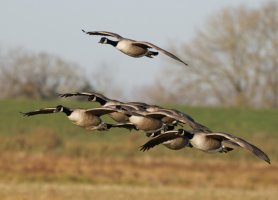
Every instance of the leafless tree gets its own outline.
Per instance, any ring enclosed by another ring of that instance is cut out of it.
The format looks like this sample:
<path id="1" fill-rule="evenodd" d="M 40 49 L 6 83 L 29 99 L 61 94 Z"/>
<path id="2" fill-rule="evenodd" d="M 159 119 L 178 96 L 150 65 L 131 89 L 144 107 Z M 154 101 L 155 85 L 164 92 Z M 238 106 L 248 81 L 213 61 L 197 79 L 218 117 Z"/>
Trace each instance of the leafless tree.
<path id="1" fill-rule="evenodd" d="M 278 3 L 270 2 L 257 9 L 252 9 L 244 7 L 234 8 L 226 8 L 215 15 L 210 17 L 207 23 L 197 33 L 195 37 L 191 42 L 180 47 L 173 47 L 176 52 L 182 52 L 186 58 L 191 61 L 189 70 L 185 71 L 180 70 L 172 73 L 172 77 L 169 77 L 169 73 L 162 73 L 158 79 L 163 81 L 159 86 L 176 94 L 175 98 L 177 102 L 185 101 L 191 104 L 215 104 L 239 106 L 268 107 L 278 107 Z"/>
<path id="2" fill-rule="evenodd" d="M 4 55 L 1 55 L 0 68 L 0 78 L 1 96 L 2 98 L 9 97 L 17 97 L 22 96 L 30 98 L 50 98 L 57 97 L 57 93 L 72 91 L 85 90 L 92 90 L 91 86 L 84 76 L 84 73 L 78 65 L 74 63 L 67 62 L 58 57 L 44 53 L 35 54 L 22 50 L 17 49 L 10 51 Z"/>
<path id="3" fill-rule="evenodd" d="M 117 78 L 117 69 L 115 65 L 116 64 L 110 65 L 106 63 L 102 63 L 97 67 L 93 70 L 91 78 L 92 83 L 98 92 L 99 92 L 112 99 L 116 99 L 123 100 L 125 99 L 124 94 L 124 86 L 122 86 L 118 85 L 116 80 Z"/>

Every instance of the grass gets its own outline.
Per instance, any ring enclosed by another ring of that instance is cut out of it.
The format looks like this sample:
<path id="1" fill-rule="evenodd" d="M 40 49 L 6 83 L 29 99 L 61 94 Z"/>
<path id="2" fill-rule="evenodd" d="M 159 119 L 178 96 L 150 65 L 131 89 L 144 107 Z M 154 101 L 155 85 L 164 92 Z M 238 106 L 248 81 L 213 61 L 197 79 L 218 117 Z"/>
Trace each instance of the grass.
<path id="1" fill-rule="evenodd" d="M 200 184 L 205 186 L 226 187 L 241 188 L 239 187 L 252 188 L 269 188 L 274 187 L 278 180 L 278 176 L 274 176 L 278 169 L 277 163 L 270 165 L 260 162 L 241 160 L 233 161 L 219 158 L 212 160 L 207 158 L 200 160 L 194 160 L 190 158 L 174 156 L 170 157 L 154 157 L 146 155 L 140 157 L 136 156 L 122 158 L 111 156 L 96 156 L 86 157 L 82 156 L 78 157 L 72 157 L 65 155 L 38 154 L 16 153 L 5 153 L 0 156 L 1 161 L 0 166 L 0 171 L 1 181 L 26 182 L 42 182 L 79 183 L 102 184 L 137 185 L 153 187 L 157 185 L 166 186 L 177 186 L 196 187 Z"/>
<path id="2" fill-rule="evenodd" d="M 204 108 L 183 106 L 171 105 L 166 105 L 166 107 L 178 109 L 192 116 L 196 120 L 206 125 L 214 130 L 228 132 L 232 132 L 247 135 L 252 135 L 258 133 L 263 133 L 275 135 L 277 131 L 278 113 L 278 109 L 266 110 L 259 110 L 239 108 Z M 11 100 L 0 100 L 1 111 L 0 116 L 1 121 L 0 134 L 8 133 L 9 135 L 16 133 L 21 130 L 29 130 L 36 126 L 50 127 L 58 131 L 64 135 L 72 136 L 73 132 L 80 132 L 84 131 L 72 126 L 69 121 L 65 120 L 62 114 L 58 115 L 58 114 L 53 117 L 47 116 L 35 116 L 31 119 L 27 119 L 20 116 L 19 111 L 28 111 L 40 108 L 55 106 L 61 104 L 71 107 L 83 107 L 88 108 L 97 107 L 98 105 L 94 103 L 64 100 L 46 101 Z"/>
<path id="3" fill-rule="evenodd" d="M 84 200 L 88 199 L 111 200 L 109 199 L 118 200 L 132 199 L 135 200 L 155 200 L 153 199 L 166 200 L 170 199 L 179 200 L 188 199 L 195 200 L 199 199 L 214 200 L 228 200 L 239 199 L 252 200 L 259 199 L 276 200 L 278 193 L 274 188 L 266 189 L 245 189 L 223 188 L 220 191 L 212 187 L 206 188 L 198 187 L 194 188 L 162 186 L 150 187 L 127 186 L 109 185 L 72 184 L 63 184 L 65 185 L 49 183 L 44 184 L 32 183 L 33 184 L 28 183 L 26 184 L 12 184 L 10 185 L 0 184 L 0 195 L 2 200 L 46 200 L 50 199 L 55 200 L 60 200 L 64 199 L 71 200 Z"/>
<path id="4" fill-rule="evenodd" d="M 165 106 L 176 108 L 189 114 L 196 120 L 216 131 L 229 132 L 244 138 L 263 149 L 271 157 L 272 164 L 268 165 L 246 151 L 239 148 L 227 154 L 208 154 L 189 148 L 178 151 L 171 151 L 161 145 L 147 152 L 139 152 L 138 147 L 148 140 L 142 132 L 114 129 L 108 132 L 89 132 L 71 124 L 62 113 L 29 117 L 20 116 L 19 110 L 25 112 L 40 108 L 54 106 L 60 104 L 71 107 L 79 107 L 90 108 L 98 105 L 94 103 L 64 100 L 50 101 L 1 100 L 0 127 L 0 197 L 5 200 L 22 199 L 82 199 L 147 199 L 220 199 L 270 199 L 277 199 L 277 191 L 278 151 L 276 145 L 278 138 L 277 134 L 278 110 L 257 110 L 237 108 L 202 108 L 174 105 Z M 109 120 L 106 116 L 105 120 Z"/>
<path id="5" fill-rule="evenodd" d="M 143 144 L 146 140 L 142 132 L 129 131 L 124 129 L 114 129 L 108 132 L 92 132 L 84 130 L 74 125 L 61 113 L 51 115 L 40 115 L 29 117 L 23 117 L 19 112 L 24 112 L 40 108 L 56 106 L 60 104 L 71 107 L 78 107 L 91 108 L 99 105 L 94 103 L 60 99 L 62 100 L 50 101 L 7 100 L 0 100 L 1 111 L 0 116 L 0 138 L 3 142 L 0 143 L 0 150 L 9 150 L 44 151 L 58 152 L 66 154 L 85 154 L 89 155 L 96 152 L 111 154 L 118 156 L 141 155 L 141 153 L 137 151 L 139 146 Z M 257 110 L 234 108 L 201 108 L 182 106 L 169 105 L 168 107 L 176 108 L 189 114 L 196 120 L 216 131 L 228 132 L 244 138 L 264 149 L 267 152 L 274 154 L 272 157 L 275 161 L 278 153 L 275 147 L 275 139 L 277 139 L 278 110 Z M 177 151 L 173 154 L 180 156 L 185 155 L 195 155 L 192 157 L 212 157 L 208 155 L 199 152 L 187 150 L 189 151 Z M 149 152 L 150 155 L 172 155 L 173 153 L 165 148 L 159 147 Z M 236 154 L 231 154 L 230 158 L 241 156 L 247 152 Z M 124 142 L 126 149 L 122 148 Z M 105 117 L 105 120 L 112 121 Z"/>

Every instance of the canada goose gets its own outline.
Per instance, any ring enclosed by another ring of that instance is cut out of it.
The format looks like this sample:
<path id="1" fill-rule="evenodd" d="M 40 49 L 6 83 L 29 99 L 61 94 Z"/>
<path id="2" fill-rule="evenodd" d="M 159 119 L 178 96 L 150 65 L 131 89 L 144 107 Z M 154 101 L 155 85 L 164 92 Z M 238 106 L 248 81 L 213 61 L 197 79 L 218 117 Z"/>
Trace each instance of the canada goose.
<path id="1" fill-rule="evenodd" d="M 73 93 L 66 93 L 58 95 L 61 97 L 66 97 L 64 98 L 75 96 L 84 96 L 88 97 L 88 101 L 93 101 L 97 102 L 103 107 L 110 107 L 115 108 L 115 106 L 123 104 L 124 103 L 117 100 L 111 99 L 99 93 L 95 92 L 75 92 Z M 117 112 L 113 112 L 109 113 L 109 115 L 112 119 L 119 123 L 127 123 L 129 122 L 129 118 L 125 113 Z M 130 107 L 130 109 L 139 109 L 137 105 L 129 104 L 131 105 L 126 105 Z"/>
<path id="2" fill-rule="evenodd" d="M 189 125 L 193 130 L 199 130 L 209 132 L 211 132 L 210 129 L 203 125 L 197 122 L 190 116 L 189 115 L 175 109 L 171 109 L 160 107 L 162 106 L 154 105 L 150 105 L 145 103 L 139 102 L 128 102 L 127 104 L 123 103 L 120 105 L 125 105 L 132 104 L 140 106 L 139 112 L 142 110 L 148 111 L 144 113 L 149 116 L 153 115 L 158 117 L 160 114 L 163 122 L 168 124 L 172 123 L 177 125 L 178 121 L 180 123 Z"/>
<path id="3" fill-rule="evenodd" d="M 141 110 L 133 110 L 124 104 L 120 105 L 116 105 L 118 106 L 116 108 L 121 110 L 123 112 L 129 117 L 129 121 L 133 124 L 134 124 L 137 129 L 146 132 L 146 133 L 148 137 L 151 136 L 158 134 L 160 134 L 160 132 L 164 132 L 164 131 L 169 129 L 165 123 L 164 124 L 160 117 L 156 118 L 157 117 L 150 117 L 145 115 L 145 112 L 147 111 Z"/>
<path id="4" fill-rule="evenodd" d="M 207 132 L 211 132 L 211 130 L 207 127 L 195 121 L 191 116 L 187 114 L 182 112 L 175 109 L 171 109 L 154 107 L 153 106 L 148 109 L 145 109 L 151 113 L 158 112 L 162 113 L 160 114 L 165 114 L 165 116 L 164 120 L 168 119 L 169 121 L 173 120 L 178 123 L 185 124 L 189 125 L 193 130 L 197 130 Z"/>
<path id="5" fill-rule="evenodd" d="M 164 134 L 165 131 L 169 131 L 174 129 L 174 127 L 178 125 L 185 124 L 189 125 L 193 130 L 203 130 L 206 132 L 210 131 L 208 128 L 202 125 L 195 121 L 190 116 L 183 113 L 179 113 L 179 111 L 171 109 L 165 109 L 157 107 L 150 107 L 153 109 L 146 109 L 153 112 L 149 112 L 135 111 L 134 112 L 140 113 L 145 116 L 153 118 L 160 119 L 165 125 L 166 123 L 166 129 L 164 129 L 164 132 L 157 132 L 147 135 L 148 136 L 154 137 L 161 134 Z M 178 150 L 184 148 L 188 143 L 189 139 L 184 137 L 180 137 L 164 142 L 163 145 L 170 149 L 174 150 Z M 171 133 L 175 133 L 176 131 L 175 130 Z"/>
<path id="6" fill-rule="evenodd" d="M 153 56 L 157 56 L 159 54 L 158 52 L 150 51 L 149 49 L 153 48 L 178 61 L 184 64 L 185 65 L 189 65 L 183 61 L 179 58 L 173 54 L 151 43 L 143 41 L 138 41 L 126 38 L 123 37 L 118 34 L 111 32 L 103 31 L 99 31 L 87 32 L 83 30 L 81 30 L 85 33 L 91 35 L 96 35 L 114 37 L 118 39 L 118 41 L 114 41 L 109 39 L 105 37 L 102 37 L 99 42 L 99 43 L 104 44 L 109 44 L 113 46 L 125 54 L 136 58 L 145 56 L 151 58 L 153 58 Z"/>
<path id="7" fill-rule="evenodd" d="M 155 105 L 148 105 L 143 108 L 146 110 L 139 109 L 141 110 L 136 110 L 132 111 L 135 112 L 145 116 L 150 117 L 156 118 L 162 120 L 162 122 L 168 125 L 172 125 L 175 126 L 179 124 L 186 124 L 190 126 L 193 130 L 201 130 L 207 132 L 211 132 L 208 128 L 195 121 L 192 117 L 184 113 L 174 109 L 169 109 L 163 108 L 159 106 Z M 125 105 L 127 104 L 123 104 L 121 105 Z"/>
<path id="8" fill-rule="evenodd" d="M 59 106 L 48 108 L 43 108 L 38 110 L 22 113 L 22 114 L 26 116 L 30 116 L 40 114 L 50 114 L 54 113 L 61 112 L 65 113 L 70 121 L 74 124 L 88 130 L 94 130 L 105 131 L 113 127 L 121 127 L 130 129 L 134 128 L 134 125 L 130 124 L 110 124 L 103 122 L 100 116 L 113 112 L 117 111 L 117 109 L 109 108 L 82 109 L 78 108 L 76 109 L 72 109 L 65 107 L 61 105 L 57 105 Z"/>
<path id="9" fill-rule="evenodd" d="M 178 135 L 182 134 L 180 132 L 184 129 L 179 129 L 177 130 L 173 130 L 167 131 L 163 133 L 159 134 L 152 139 L 148 141 L 148 142 L 141 146 L 141 151 L 145 151 L 150 149 L 159 144 L 162 144 L 168 148 L 172 150 L 179 150 L 186 147 L 192 147 L 189 142 L 189 139 L 186 137 L 181 137 L 183 136 L 178 137 L 174 137 L 174 135 Z"/>
<path id="10" fill-rule="evenodd" d="M 233 136 L 232 134 L 222 133 L 217 132 L 209 133 L 202 132 L 198 131 L 187 131 L 183 129 L 179 129 L 178 131 L 171 131 L 161 134 L 142 145 L 140 150 L 144 151 L 149 149 L 159 144 L 179 138 L 184 138 L 185 141 L 189 140 L 189 145 L 187 145 L 208 153 L 224 152 L 226 153 L 234 149 L 226 146 L 222 143 L 225 142 L 234 146 L 238 146 L 246 149 L 261 159 L 265 161 L 270 164 L 270 160 L 268 156 L 261 150 L 257 147 L 241 138 Z"/>
<path id="11" fill-rule="evenodd" d="M 75 96 L 83 96 L 88 97 L 88 101 L 93 101 L 97 102 L 102 106 L 104 107 L 109 105 L 110 104 L 114 104 L 121 103 L 120 101 L 114 100 L 107 97 L 99 93 L 95 92 L 72 92 L 74 93 L 69 93 L 59 94 L 60 97 L 66 97 L 64 98 Z"/>

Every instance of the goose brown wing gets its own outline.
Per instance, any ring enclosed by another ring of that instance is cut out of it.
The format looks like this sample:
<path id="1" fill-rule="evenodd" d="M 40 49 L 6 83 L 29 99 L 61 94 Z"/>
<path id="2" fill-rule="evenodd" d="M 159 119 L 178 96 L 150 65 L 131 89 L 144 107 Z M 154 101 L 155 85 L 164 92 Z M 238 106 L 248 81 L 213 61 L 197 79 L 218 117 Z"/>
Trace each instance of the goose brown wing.
<path id="1" fill-rule="evenodd" d="M 165 112 L 169 115 L 167 116 L 170 117 L 181 123 L 189 125 L 193 130 L 197 128 L 196 127 L 200 124 L 196 122 L 195 121 L 195 120 L 190 116 L 184 113 L 174 109 L 169 109 L 161 108 L 163 109 L 159 109 L 159 111 L 167 111 Z"/>
<path id="2" fill-rule="evenodd" d="M 149 150 L 149 149 L 154 147 L 155 146 L 163 143 L 177 138 L 180 137 L 180 136 L 177 131 L 168 131 L 168 132 L 161 134 L 150 140 L 140 147 L 140 151 L 144 151 Z"/>
<path id="3" fill-rule="evenodd" d="M 59 94 L 59 97 L 66 97 L 64 98 L 75 96 L 84 96 L 93 97 L 97 97 L 107 100 L 108 98 L 101 94 L 96 92 L 72 92 L 74 93 L 69 93 Z"/>
<path id="4" fill-rule="evenodd" d="M 95 96 L 100 94 L 96 93 L 91 92 L 93 93 L 89 92 L 71 92 L 73 93 L 69 93 L 59 94 L 59 97 L 66 97 L 64 98 L 75 96 Z"/>
<path id="5" fill-rule="evenodd" d="M 86 96 L 88 97 L 88 101 L 94 101 L 98 102 L 102 105 L 103 105 L 109 101 L 110 101 L 112 100 L 99 93 L 95 92 L 72 92 L 74 93 L 69 93 L 59 94 L 59 97 L 66 97 L 64 98 L 75 96 Z"/>
<path id="6" fill-rule="evenodd" d="M 129 104 L 139 106 L 145 109 L 148 107 L 149 107 L 149 105 L 145 103 L 141 102 L 129 102 L 126 104 Z"/>
<path id="7" fill-rule="evenodd" d="M 149 112 L 151 113 L 147 113 L 144 115 L 152 118 L 161 119 L 165 117 L 167 117 L 178 121 L 178 119 L 176 119 L 176 116 L 172 114 L 173 113 L 166 111 L 168 110 L 163 111 L 165 110 L 157 110 L 159 111 Z"/>
<path id="8" fill-rule="evenodd" d="M 153 48 L 161 52 L 174 59 L 182 63 L 187 66 L 189 65 L 182 60 L 173 54 L 153 44 L 148 42 L 141 41 L 137 41 L 132 43 L 133 45 L 145 48 Z"/>
<path id="9" fill-rule="evenodd" d="M 119 110 L 117 109 L 116 109 L 108 107 L 104 107 L 100 108 L 97 108 L 89 109 L 85 111 L 86 113 L 94 115 L 100 117 L 100 116 L 114 112 L 116 112 Z"/>
<path id="10" fill-rule="evenodd" d="M 233 136 L 233 135 L 225 133 L 207 133 L 207 137 L 209 137 L 222 140 L 226 140 L 231 141 L 230 145 L 231 144 L 236 146 L 237 145 L 241 147 L 246 149 L 263 160 L 270 164 L 270 160 L 268 156 L 260 149 L 254 145 L 248 142 L 241 138 Z M 236 144 L 233 144 L 234 143 Z"/>
<path id="11" fill-rule="evenodd" d="M 43 108 L 38 110 L 27 112 L 21 112 L 21 114 L 23 114 L 25 116 L 30 116 L 40 114 L 48 114 L 55 113 L 53 112 L 57 109 L 55 108 Z"/>
<path id="12" fill-rule="evenodd" d="M 91 31 L 87 32 L 83 30 L 82 30 L 83 32 L 90 35 L 94 35 L 107 36 L 114 37 L 118 39 L 122 39 L 123 37 L 118 34 L 112 32 L 102 31 Z"/>
<path id="13" fill-rule="evenodd" d="M 145 111 L 136 106 L 132 105 L 128 105 L 128 104 L 123 103 L 118 105 L 117 104 L 116 108 L 118 111 L 123 113 L 129 116 L 141 116 L 145 117 L 144 113 Z"/>
<path id="14" fill-rule="evenodd" d="M 182 114 L 184 115 L 182 115 L 174 110 L 168 109 L 161 109 L 158 111 L 156 112 L 162 112 L 166 114 L 164 115 L 175 120 L 180 123 L 189 125 L 193 130 L 195 128 L 197 123 L 188 115 Z"/>
<path id="15" fill-rule="evenodd" d="M 121 103 L 117 104 L 118 107 L 125 110 L 142 110 L 143 112 L 144 108 L 139 104 L 128 103 L 130 102 L 126 103 Z"/>

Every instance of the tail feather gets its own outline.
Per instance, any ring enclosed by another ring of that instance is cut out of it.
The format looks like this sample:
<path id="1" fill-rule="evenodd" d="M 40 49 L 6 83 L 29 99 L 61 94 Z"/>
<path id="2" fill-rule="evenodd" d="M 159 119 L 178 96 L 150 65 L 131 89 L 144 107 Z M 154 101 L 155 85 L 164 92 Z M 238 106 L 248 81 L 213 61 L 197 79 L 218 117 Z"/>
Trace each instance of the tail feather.
<path id="1" fill-rule="evenodd" d="M 233 148 L 228 147 L 224 147 L 222 150 L 222 152 L 227 153 L 228 153 L 228 152 L 233 150 Z"/>
<path id="2" fill-rule="evenodd" d="M 153 58 L 153 56 L 156 56 L 160 53 L 152 51 L 148 51 L 148 53 L 144 56 L 151 58 Z"/>

